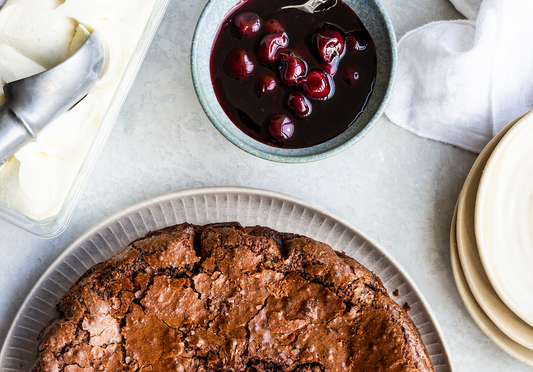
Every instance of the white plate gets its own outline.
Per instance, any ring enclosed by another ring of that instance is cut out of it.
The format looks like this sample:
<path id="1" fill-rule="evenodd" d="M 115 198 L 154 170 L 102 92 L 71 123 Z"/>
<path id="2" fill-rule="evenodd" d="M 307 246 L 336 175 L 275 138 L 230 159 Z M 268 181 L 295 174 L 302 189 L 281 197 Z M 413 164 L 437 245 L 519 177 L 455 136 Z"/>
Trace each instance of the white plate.
<path id="1" fill-rule="evenodd" d="M 509 124 L 486 146 L 477 159 L 467 177 L 457 203 L 457 222 L 456 226 L 457 248 L 462 269 L 469 287 L 476 301 L 494 324 L 507 336 L 523 346 L 533 349 L 533 328 L 519 317 L 505 305 L 493 288 L 483 267 L 479 253 L 474 229 L 475 221 L 474 214 L 476 202 L 476 196 L 484 168 L 489 158 L 501 139 L 520 118 L 518 118 Z"/>
<path id="2" fill-rule="evenodd" d="M 533 366 L 533 351 L 512 340 L 503 333 L 491 320 L 484 312 L 477 302 L 469 287 L 463 271 L 461 265 L 457 248 L 456 233 L 456 219 L 457 207 L 452 222 L 450 236 L 451 258 L 452 269 L 457 288 L 460 295 L 467 310 L 475 322 L 486 335 L 497 345 L 508 354 L 518 360 L 529 365 Z"/>
<path id="3" fill-rule="evenodd" d="M 132 206 L 110 217 L 90 229 L 69 246 L 50 266 L 36 284 L 21 307 L 9 332 L 0 355 L 0 372 L 29 371 L 36 357 L 38 332 L 56 315 L 55 305 L 71 285 L 91 266 L 110 257 L 124 248 L 134 239 L 144 236 L 147 232 L 186 221 L 195 224 L 229 221 L 237 221 L 244 225 L 264 225 L 280 231 L 298 233 L 327 243 L 337 250 L 346 252 L 380 277 L 390 294 L 397 289 L 400 295 L 393 298 L 401 305 L 407 303 L 411 309 L 409 314 L 419 331 L 428 351 L 436 372 L 448 372 L 453 370 L 440 329 L 429 306 L 410 277 L 387 252 L 362 234 L 346 221 L 342 220 L 325 210 L 295 198 L 272 192 L 254 189 L 234 187 L 214 187 L 188 190 L 164 195 Z"/>
<path id="4" fill-rule="evenodd" d="M 514 125 L 502 139 L 489 159 L 483 173 L 477 195 L 475 211 L 475 229 L 478 248 L 484 268 L 491 283 L 501 299 L 510 309 L 531 326 L 533 325 L 533 193 L 533 113 L 529 113 Z"/>

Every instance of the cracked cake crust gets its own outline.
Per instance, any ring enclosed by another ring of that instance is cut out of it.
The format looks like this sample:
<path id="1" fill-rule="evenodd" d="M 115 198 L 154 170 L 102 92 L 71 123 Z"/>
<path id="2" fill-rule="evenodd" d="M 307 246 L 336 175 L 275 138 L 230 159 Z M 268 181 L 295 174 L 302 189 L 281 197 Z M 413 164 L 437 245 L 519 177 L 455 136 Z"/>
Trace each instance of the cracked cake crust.
<path id="1" fill-rule="evenodd" d="M 324 244 L 303 236 L 279 232 L 260 226 L 243 228 L 238 222 L 197 226 L 185 223 L 153 232 L 131 243 L 126 249 L 104 262 L 93 266 L 71 287 L 58 304 L 59 317 L 46 326 L 39 336 L 39 356 L 32 370 L 65 372 L 112 371 L 164 372 L 173 371 L 241 371 L 246 372 L 281 371 L 310 372 L 341 371 L 433 371 L 429 357 L 417 330 L 405 311 L 389 297 L 379 278 L 356 261 Z"/>

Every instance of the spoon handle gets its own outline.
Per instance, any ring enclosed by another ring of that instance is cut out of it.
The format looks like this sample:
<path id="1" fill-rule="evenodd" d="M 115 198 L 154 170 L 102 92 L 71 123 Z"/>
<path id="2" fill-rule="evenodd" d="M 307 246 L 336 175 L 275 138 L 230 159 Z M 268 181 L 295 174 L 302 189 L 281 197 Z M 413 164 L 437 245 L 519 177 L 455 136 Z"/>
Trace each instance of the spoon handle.
<path id="1" fill-rule="evenodd" d="M 323 4 L 329 0 L 310 0 L 306 2 L 306 3 L 298 5 L 290 5 L 282 7 L 281 9 L 298 9 L 312 14 L 318 6 L 322 5 Z"/>
<path id="2" fill-rule="evenodd" d="M 33 136 L 24 123 L 15 113 L 10 106 L 9 101 L 6 101 L 0 108 L 0 166 L 2 165 L 13 155 L 27 142 L 33 138 Z"/>

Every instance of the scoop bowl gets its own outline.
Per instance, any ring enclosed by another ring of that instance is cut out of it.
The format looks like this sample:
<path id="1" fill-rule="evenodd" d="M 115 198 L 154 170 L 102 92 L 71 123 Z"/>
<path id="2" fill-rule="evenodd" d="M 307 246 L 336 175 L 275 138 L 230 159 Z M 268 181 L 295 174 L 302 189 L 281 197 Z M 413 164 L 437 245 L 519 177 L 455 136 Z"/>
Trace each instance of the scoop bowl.
<path id="1" fill-rule="evenodd" d="M 92 89 L 103 73 L 105 62 L 105 49 L 101 38 L 95 31 L 80 49 L 69 58 L 55 67 L 38 74 L 6 84 L 3 88 L 5 95 L 5 102 L 0 108 L 0 167 L 25 144 L 36 137 L 37 133 L 55 118 L 68 110 L 83 98 Z"/>

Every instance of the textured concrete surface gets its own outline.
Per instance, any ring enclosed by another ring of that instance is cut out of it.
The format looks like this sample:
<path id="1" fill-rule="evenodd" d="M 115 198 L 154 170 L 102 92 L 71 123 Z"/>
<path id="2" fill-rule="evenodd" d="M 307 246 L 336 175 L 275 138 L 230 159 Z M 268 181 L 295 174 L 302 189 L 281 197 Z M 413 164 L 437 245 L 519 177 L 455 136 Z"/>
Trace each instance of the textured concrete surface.
<path id="1" fill-rule="evenodd" d="M 463 182 L 477 155 L 448 145 L 420 138 L 392 124 L 384 116 L 369 134 L 353 147 L 338 155 L 319 162 L 300 165 L 277 164 L 256 158 L 238 149 L 217 132 L 203 112 L 194 93 L 189 66 L 190 46 L 195 24 L 207 0 L 191 1 L 173 0 L 170 5 L 107 144 L 94 169 L 70 224 L 63 234 L 51 240 L 40 240 L 0 220 L 0 347 L 18 309 L 36 281 L 52 261 L 80 234 L 106 217 L 134 203 L 168 192 L 204 186 L 246 186 L 276 191 L 295 196 L 325 208 L 348 220 L 390 252 L 414 279 L 432 308 L 441 326 L 457 372 L 496 371 L 520 372 L 533 370 L 504 353 L 477 327 L 467 312 L 455 287 L 449 258 L 449 232 L 454 206 Z M 433 20 L 461 18 L 448 0 L 384 0 L 399 37 L 408 31 Z"/>

